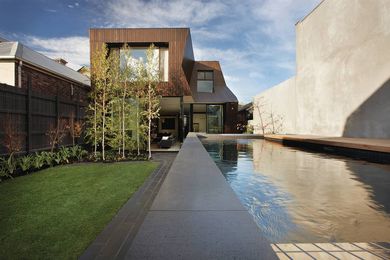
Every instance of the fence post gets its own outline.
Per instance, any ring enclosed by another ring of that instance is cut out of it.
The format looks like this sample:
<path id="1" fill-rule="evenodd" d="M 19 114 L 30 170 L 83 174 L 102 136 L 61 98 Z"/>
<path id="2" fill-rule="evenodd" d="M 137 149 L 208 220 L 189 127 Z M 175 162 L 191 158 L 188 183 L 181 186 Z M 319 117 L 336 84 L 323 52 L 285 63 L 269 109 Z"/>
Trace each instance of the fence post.
<path id="1" fill-rule="evenodd" d="M 32 148 L 32 92 L 31 75 L 28 75 L 27 84 L 27 109 L 26 113 L 27 121 L 27 133 L 26 138 L 27 148 L 27 154 L 29 154 L 31 152 Z"/>
<path id="2" fill-rule="evenodd" d="M 76 108 L 76 113 L 75 117 L 77 122 L 79 122 L 80 114 L 80 96 L 78 92 L 77 93 Z M 80 143 L 79 140 L 81 138 L 76 138 L 76 144 L 78 145 Z"/>
<path id="3" fill-rule="evenodd" d="M 62 131 L 62 129 L 59 129 L 60 125 L 60 119 L 59 102 L 59 88 L 57 85 L 57 93 L 55 98 L 56 106 L 56 127 L 57 131 Z M 57 142 L 56 148 L 58 149 L 60 144 Z"/>

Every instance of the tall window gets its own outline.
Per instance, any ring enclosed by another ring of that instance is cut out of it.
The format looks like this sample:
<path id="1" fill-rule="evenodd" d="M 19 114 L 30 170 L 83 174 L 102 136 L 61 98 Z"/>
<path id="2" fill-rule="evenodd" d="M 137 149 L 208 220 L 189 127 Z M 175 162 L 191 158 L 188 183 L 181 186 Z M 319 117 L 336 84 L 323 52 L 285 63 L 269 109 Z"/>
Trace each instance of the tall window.
<path id="1" fill-rule="evenodd" d="M 159 64 L 160 80 L 164 82 L 168 82 L 168 65 L 169 67 L 168 58 L 168 48 L 160 48 L 159 51 Z"/>
<path id="2" fill-rule="evenodd" d="M 120 52 L 120 65 L 122 69 L 126 64 L 129 66 L 136 66 L 140 62 L 145 64 L 147 60 L 147 47 L 135 47 L 130 49 L 129 53 L 121 49 Z M 156 67 L 156 71 L 158 71 L 159 75 L 161 81 L 166 82 L 168 81 L 168 48 L 154 48 L 153 63 Z"/>
<path id="3" fill-rule="evenodd" d="M 198 92 L 202 92 L 213 93 L 214 91 L 214 78 L 213 71 L 198 71 L 197 78 L 197 90 Z"/>

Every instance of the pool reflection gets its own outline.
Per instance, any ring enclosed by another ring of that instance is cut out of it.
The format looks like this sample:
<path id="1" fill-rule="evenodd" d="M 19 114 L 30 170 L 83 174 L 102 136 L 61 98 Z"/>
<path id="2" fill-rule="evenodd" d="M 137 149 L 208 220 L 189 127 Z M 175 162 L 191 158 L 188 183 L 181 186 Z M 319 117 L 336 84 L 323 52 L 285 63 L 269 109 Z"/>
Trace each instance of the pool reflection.
<path id="1" fill-rule="evenodd" d="M 227 140 L 214 142 L 204 141 L 204 145 L 242 202 L 252 215 L 268 239 L 274 242 L 314 242 L 337 241 L 390 241 L 390 236 L 389 194 L 390 174 L 390 166 L 359 161 L 337 156 L 331 156 L 289 148 L 278 144 L 260 140 Z"/>

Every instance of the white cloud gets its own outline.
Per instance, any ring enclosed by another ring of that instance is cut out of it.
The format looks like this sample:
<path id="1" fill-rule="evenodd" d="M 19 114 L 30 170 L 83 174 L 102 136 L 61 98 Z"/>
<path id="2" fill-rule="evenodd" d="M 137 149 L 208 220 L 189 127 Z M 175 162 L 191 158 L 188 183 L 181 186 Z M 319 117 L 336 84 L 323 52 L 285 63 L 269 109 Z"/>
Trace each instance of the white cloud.
<path id="1" fill-rule="evenodd" d="M 223 1 L 215 1 L 205 2 L 198 0 L 173 0 L 169 1 L 153 0 L 148 1 L 134 0 L 130 1 L 126 0 L 111 0 L 105 2 L 104 7 L 105 16 L 113 26 L 140 27 L 152 27 L 177 26 L 187 26 L 191 24 L 198 25 L 204 24 L 209 21 L 220 16 L 227 11 L 227 8 Z"/>
<path id="2" fill-rule="evenodd" d="M 236 77 L 228 75 L 224 75 L 224 77 L 228 85 L 230 85 L 228 84 L 234 82 L 238 82 L 241 80 L 237 77 Z"/>
<path id="3" fill-rule="evenodd" d="M 44 38 L 33 36 L 26 36 L 24 41 L 28 47 L 30 47 L 39 52 L 51 58 L 62 58 L 69 62 L 72 67 L 72 64 L 77 65 L 89 65 L 89 37 L 78 37 L 74 36 L 72 37 L 50 38 Z"/>
<path id="4" fill-rule="evenodd" d="M 56 13 L 58 11 L 54 9 L 44 9 L 44 11 L 52 13 Z"/>
<path id="5" fill-rule="evenodd" d="M 255 79 L 260 79 L 264 78 L 264 75 L 261 73 L 257 71 L 253 71 L 249 73 L 249 77 Z"/>
<path id="6" fill-rule="evenodd" d="M 254 5 L 251 9 L 252 13 L 256 19 L 266 22 L 262 27 L 263 32 L 264 32 L 271 37 L 277 37 L 282 38 L 289 37 L 294 35 L 294 26 L 296 22 L 297 22 L 320 2 L 320 0 L 265 0 L 260 2 L 256 1 Z"/>

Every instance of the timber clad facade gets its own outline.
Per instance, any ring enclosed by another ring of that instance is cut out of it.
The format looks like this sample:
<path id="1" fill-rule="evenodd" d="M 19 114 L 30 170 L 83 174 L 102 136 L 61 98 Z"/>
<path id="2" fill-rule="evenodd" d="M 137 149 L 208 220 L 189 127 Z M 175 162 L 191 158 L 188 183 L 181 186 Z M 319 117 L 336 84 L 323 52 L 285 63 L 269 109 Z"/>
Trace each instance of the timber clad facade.
<path id="1" fill-rule="evenodd" d="M 168 54 L 164 61 L 168 60 L 168 66 L 163 68 L 164 71 L 168 70 L 168 79 L 161 82 L 158 87 L 159 94 L 162 95 L 160 117 L 156 131 L 159 135 L 169 133 L 182 140 L 189 131 L 215 133 L 232 133 L 236 132 L 238 100 L 226 85 L 219 61 L 195 61 L 191 36 L 189 28 L 104 28 L 102 29 L 90 29 L 90 42 L 91 58 L 93 52 L 103 44 L 107 44 L 110 51 L 122 48 L 123 44 L 128 44 L 132 53 L 138 54 L 141 48 L 145 49 L 154 44 L 161 60 L 163 51 L 168 50 Z"/>

